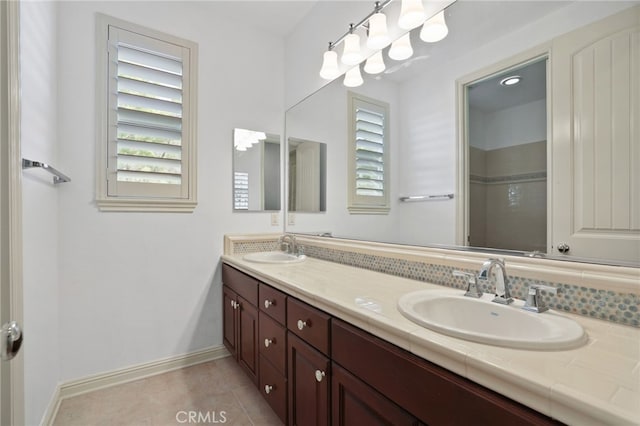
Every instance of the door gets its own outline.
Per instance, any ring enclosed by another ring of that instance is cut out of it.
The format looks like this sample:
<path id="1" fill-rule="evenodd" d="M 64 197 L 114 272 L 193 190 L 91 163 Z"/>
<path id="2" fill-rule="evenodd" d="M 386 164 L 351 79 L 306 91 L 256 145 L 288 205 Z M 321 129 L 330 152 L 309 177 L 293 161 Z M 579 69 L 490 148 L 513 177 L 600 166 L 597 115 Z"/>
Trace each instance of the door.
<path id="1" fill-rule="evenodd" d="M 330 375 L 328 358 L 312 347 L 297 337 L 292 333 L 288 333 L 288 351 L 289 357 L 288 368 L 289 398 L 289 424 L 296 426 L 321 426 L 330 424 L 329 411 L 329 379 Z"/>
<path id="2" fill-rule="evenodd" d="M 555 39 L 552 45 L 551 83 L 553 96 L 552 235 L 552 253 L 633 262 L 640 262 L 640 164 L 640 56 L 640 5 L 627 10 Z"/>
<path id="3" fill-rule="evenodd" d="M 20 122 L 18 113 L 19 109 L 18 52 L 18 2 L 0 2 L 0 326 L 2 330 L 0 337 L 2 357 L 0 364 L 0 424 L 23 424 L 23 397 L 22 356 L 8 360 L 16 354 L 21 344 L 21 333 L 11 321 L 21 319 L 21 282 L 20 278 L 21 270 L 20 256 L 15 253 L 21 253 L 19 220 L 21 216 L 20 183 L 20 150 L 18 132 Z"/>

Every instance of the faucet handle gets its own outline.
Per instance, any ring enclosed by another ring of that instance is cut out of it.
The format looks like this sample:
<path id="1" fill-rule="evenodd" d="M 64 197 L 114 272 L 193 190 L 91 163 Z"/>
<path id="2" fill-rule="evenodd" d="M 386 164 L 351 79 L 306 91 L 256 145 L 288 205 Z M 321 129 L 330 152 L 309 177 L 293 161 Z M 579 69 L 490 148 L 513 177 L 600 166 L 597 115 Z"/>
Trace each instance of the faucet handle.
<path id="1" fill-rule="evenodd" d="M 474 274 L 458 270 L 454 270 L 451 274 L 455 276 L 467 278 L 468 285 L 466 291 L 464 295 L 470 297 L 474 297 L 478 298 L 482 296 L 482 292 L 478 289 L 476 275 Z"/>
<path id="2" fill-rule="evenodd" d="M 531 285 L 528 289 L 525 304 L 522 309 L 533 312 L 540 313 L 547 311 L 549 308 L 544 303 L 541 297 L 540 291 L 543 290 L 555 295 L 559 292 L 559 288 L 538 284 L 534 284 L 536 285 Z"/>

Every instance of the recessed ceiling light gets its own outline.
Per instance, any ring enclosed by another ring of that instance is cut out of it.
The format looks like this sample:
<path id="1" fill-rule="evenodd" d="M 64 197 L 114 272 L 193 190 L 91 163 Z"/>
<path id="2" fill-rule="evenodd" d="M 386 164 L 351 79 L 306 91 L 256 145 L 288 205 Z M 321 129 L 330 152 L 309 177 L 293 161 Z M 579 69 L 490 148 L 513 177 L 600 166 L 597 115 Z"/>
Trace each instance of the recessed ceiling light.
<path id="1" fill-rule="evenodd" d="M 500 85 L 506 86 L 510 86 L 518 84 L 521 80 L 522 79 L 521 77 L 517 75 L 513 75 L 505 78 L 500 81 Z"/>

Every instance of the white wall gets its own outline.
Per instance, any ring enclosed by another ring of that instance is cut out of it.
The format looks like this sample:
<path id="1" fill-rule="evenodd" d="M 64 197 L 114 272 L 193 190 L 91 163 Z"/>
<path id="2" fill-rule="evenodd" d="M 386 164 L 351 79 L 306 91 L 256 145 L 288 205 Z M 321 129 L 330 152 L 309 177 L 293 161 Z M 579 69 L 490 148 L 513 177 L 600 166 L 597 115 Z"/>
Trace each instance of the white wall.
<path id="1" fill-rule="evenodd" d="M 225 2 L 58 2 L 59 166 L 74 179 L 59 192 L 60 230 L 60 320 L 61 382 L 222 344 L 221 329 L 221 288 L 218 264 L 223 248 L 223 234 L 235 232 L 276 232 L 281 228 L 271 226 L 269 213 L 244 214 L 232 212 L 232 131 L 235 127 L 259 129 L 281 135 L 283 118 L 283 39 L 245 26 L 225 12 Z M 106 213 L 98 211 L 95 204 L 95 60 L 95 12 L 100 12 L 192 40 L 199 44 L 198 121 L 198 205 L 193 214 L 153 213 Z"/>
<path id="2" fill-rule="evenodd" d="M 470 145 L 485 151 L 546 140 L 546 98 L 525 104 L 486 113 L 478 109 L 471 109 L 469 115 Z"/>
<path id="3" fill-rule="evenodd" d="M 39 424 L 59 380 L 60 370 L 59 277 L 59 212 L 58 197 L 63 187 L 52 185 L 52 176 L 43 170 L 31 169 L 23 172 L 23 212 L 24 322 L 25 342 L 23 347 L 25 372 L 25 420 L 27 425 Z M 57 84 L 56 7 L 54 3 L 22 2 L 21 6 L 20 35 L 20 55 L 22 104 L 21 119 L 22 156 L 29 159 L 49 163 L 55 166 L 59 164 L 57 153 Z"/>

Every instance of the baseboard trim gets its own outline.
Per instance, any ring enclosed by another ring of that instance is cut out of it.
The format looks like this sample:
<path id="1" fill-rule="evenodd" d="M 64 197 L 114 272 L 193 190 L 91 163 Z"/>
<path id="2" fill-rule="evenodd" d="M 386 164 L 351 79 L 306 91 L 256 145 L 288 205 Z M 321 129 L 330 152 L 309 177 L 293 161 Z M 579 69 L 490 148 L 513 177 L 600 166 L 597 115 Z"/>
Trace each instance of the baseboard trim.
<path id="1" fill-rule="evenodd" d="M 225 346 L 217 346 L 194 352 L 171 357 L 91 376 L 59 384 L 54 392 L 49 408 L 45 413 L 41 424 L 49 426 L 53 424 L 61 403 L 65 399 L 101 389 L 153 376 L 175 370 L 226 357 L 230 355 Z"/>

